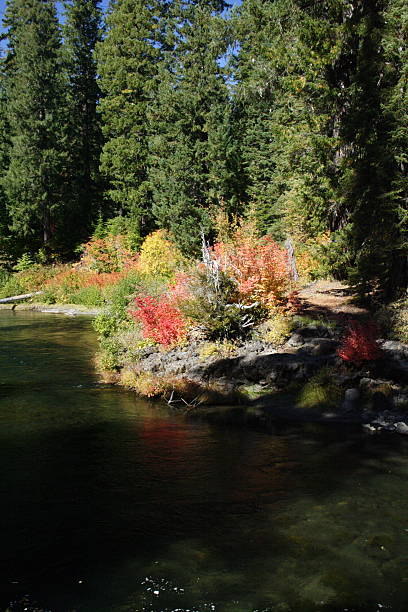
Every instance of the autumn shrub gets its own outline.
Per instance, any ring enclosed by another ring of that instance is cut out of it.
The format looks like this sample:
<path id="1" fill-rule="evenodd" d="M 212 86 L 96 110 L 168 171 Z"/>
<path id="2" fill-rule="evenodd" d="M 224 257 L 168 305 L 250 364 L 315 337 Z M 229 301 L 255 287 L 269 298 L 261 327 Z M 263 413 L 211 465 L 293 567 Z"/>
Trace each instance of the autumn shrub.
<path id="1" fill-rule="evenodd" d="M 137 261 L 137 254 L 131 250 L 130 239 L 128 235 L 117 235 L 109 234 L 102 238 L 93 238 L 83 246 L 83 251 L 80 263 L 81 267 L 98 273 L 105 273 L 118 272 L 135 266 Z"/>
<path id="2" fill-rule="evenodd" d="M 325 254 L 331 239 L 329 233 L 322 233 L 314 238 L 302 239 L 298 238 L 295 245 L 296 265 L 300 279 L 304 281 L 313 280 L 326 276 L 328 272 L 325 266 Z"/>
<path id="3" fill-rule="evenodd" d="M 159 277 L 167 279 L 173 279 L 176 273 L 184 264 L 185 260 L 180 251 L 171 239 L 170 234 L 165 230 L 161 229 L 154 232 L 147 236 L 141 247 L 138 263 L 138 268 L 141 274 Z"/>
<path id="4" fill-rule="evenodd" d="M 4 275 L 4 281 L 0 289 L 0 297 L 6 297 L 39 291 L 43 289 L 48 280 L 60 269 L 53 266 L 46 266 L 34 263 L 21 270 L 10 274 Z"/>
<path id="5" fill-rule="evenodd" d="M 240 300 L 248 304 L 256 301 L 266 307 L 272 307 L 285 301 L 289 286 L 289 276 L 286 250 L 275 242 L 269 236 L 257 237 L 246 233 L 242 227 L 235 232 L 233 241 L 227 243 L 217 242 L 213 248 L 213 257 L 217 259 L 223 271 L 236 281 L 238 289 Z"/>
<path id="6" fill-rule="evenodd" d="M 141 324 L 143 337 L 151 339 L 164 346 L 171 346 L 176 344 L 186 337 L 187 329 L 186 321 L 178 307 L 174 304 L 168 296 L 164 295 L 158 298 L 146 295 L 135 298 L 134 302 L 136 309 L 130 311 L 133 318 Z"/>
<path id="7" fill-rule="evenodd" d="M 338 350 L 338 355 L 345 361 L 358 366 L 365 362 L 373 361 L 382 357 L 382 351 L 377 343 L 377 327 L 373 321 L 367 321 L 363 323 L 352 319 L 349 324 L 346 333 Z"/>

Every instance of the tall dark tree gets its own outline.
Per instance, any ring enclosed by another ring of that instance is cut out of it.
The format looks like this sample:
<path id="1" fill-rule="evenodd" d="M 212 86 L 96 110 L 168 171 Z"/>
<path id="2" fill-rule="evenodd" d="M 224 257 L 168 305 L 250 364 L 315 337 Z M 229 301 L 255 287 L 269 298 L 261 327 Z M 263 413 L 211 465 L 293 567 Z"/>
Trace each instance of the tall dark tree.
<path id="1" fill-rule="evenodd" d="M 219 17 L 227 5 L 223 0 L 174 2 L 172 9 L 175 37 L 164 56 L 160 66 L 158 94 L 150 112 L 151 140 L 150 173 L 154 202 L 153 210 L 158 224 L 171 230 L 185 251 L 190 252 L 199 244 L 200 227 L 207 232 L 211 227 L 211 209 L 224 199 L 228 201 L 232 197 L 229 171 L 232 166 L 227 162 L 228 152 L 231 147 L 231 136 L 229 128 L 229 94 L 223 70 L 219 62 L 229 44 L 224 20 Z"/>
<path id="2" fill-rule="evenodd" d="M 8 31 L 8 47 L 6 89 L 7 106 L 11 137 L 10 164 L 3 183 L 7 197 L 8 212 L 11 220 L 11 228 L 17 236 L 25 239 L 28 248 L 35 249 L 40 247 L 57 248 L 58 235 L 63 233 L 64 206 L 62 199 L 62 179 L 64 164 L 64 156 L 62 142 L 63 131 L 64 93 L 60 56 L 61 46 L 60 33 L 55 4 L 52 0 L 9 0 L 4 23 Z"/>
<path id="3" fill-rule="evenodd" d="M 142 0 L 112 0 L 107 19 L 107 34 L 97 49 L 99 81 L 103 96 L 99 107 L 103 122 L 103 130 L 106 141 L 101 156 L 101 171 L 109 182 L 109 186 L 107 194 L 113 203 L 113 213 L 132 217 L 137 231 L 141 234 L 146 233 L 151 225 L 151 200 L 147 166 L 148 148 L 148 130 L 147 111 L 155 94 L 157 66 L 160 55 L 160 16 L 166 4 L 163 0 L 157 0 L 147 3 Z"/>
<path id="4" fill-rule="evenodd" d="M 70 243 L 74 244 L 87 236 L 100 211 L 102 203 L 101 182 L 99 171 L 102 137 L 100 117 L 97 113 L 97 108 L 100 97 L 100 91 L 97 82 L 97 74 L 95 52 L 96 45 L 101 37 L 101 12 L 99 0 L 69 0 L 66 4 L 65 22 L 63 30 L 66 71 L 69 85 L 67 93 L 68 97 L 66 106 L 67 118 L 67 126 L 66 143 L 68 162 L 67 206 L 65 224 Z"/>
<path id="5" fill-rule="evenodd" d="M 7 209 L 7 200 L 3 186 L 3 180 L 8 168 L 9 163 L 10 141 L 9 126 L 7 116 L 7 101 L 5 95 L 5 83 L 4 62 L 3 57 L 0 64 L 0 259 L 2 263 L 7 262 L 12 254 L 13 248 L 9 228 L 9 217 Z"/>
<path id="6" fill-rule="evenodd" d="M 393 162 L 393 169 L 391 183 L 392 190 L 390 196 L 394 202 L 398 221 L 394 238 L 394 246 L 391 256 L 392 269 L 390 273 L 390 285 L 401 291 L 405 290 L 408 283 L 408 259 L 407 255 L 408 247 L 408 92 L 408 6 L 405 0 L 388 0 L 384 16 L 385 25 L 383 38 L 384 58 L 384 70 L 383 77 L 386 81 L 383 102 L 384 111 L 391 125 L 387 154 Z"/>
<path id="7" fill-rule="evenodd" d="M 282 0 L 264 4 L 257 0 L 245 0 L 241 20 L 241 55 L 239 67 L 239 90 L 246 117 L 246 125 L 243 131 L 243 146 L 249 191 L 261 229 L 294 236 L 299 245 L 325 231 L 333 232 L 329 258 L 332 271 L 358 284 L 365 295 L 377 288 L 390 295 L 395 288 L 396 267 L 401 268 L 401 257 L 395 255 L 395 246 L 400 244 L 395 190 L 392 179 L 396 167 L 389 152 L 392 122 L 385 108 L 389 95 L 389 70 L 385 61 L 383 39 L 386 28 L 384 13 L 387 7 L 385 0 L 360 1 L 332 0 L 328 1 Z M 394 107 L 394 140 L 401 137 L 401 107 Z M 399 141 L 399 156 L 403 155 Z"/>

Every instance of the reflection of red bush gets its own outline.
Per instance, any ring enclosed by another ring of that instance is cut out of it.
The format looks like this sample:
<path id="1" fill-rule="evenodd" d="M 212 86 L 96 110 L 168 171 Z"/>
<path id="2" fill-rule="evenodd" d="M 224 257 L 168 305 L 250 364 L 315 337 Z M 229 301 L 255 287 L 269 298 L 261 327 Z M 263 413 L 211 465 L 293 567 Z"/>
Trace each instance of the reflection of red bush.
<path id="1" fill-rule="evenodd" d="M 372 361 L 378 359 L 382 356 L 382 352 L 376 341 L 377 335 L 377 329 L 374 323 L 368 322 L 363 324 L 353 320 L 349 324 L 347 333 L 343 340 L 341 345 L 338 351 L 338 355 L 344 360 L 359 365 L 365 361 Z"/>
<path id="2" fill-rule="evenodd" d="M 162 345 L 169 346 L 176 343 L 184 338 L 186 333 L 186 325 L 181 313 L 177 306 L 173 305 L 166 296 L 161 296 L 159 299 L 149 296 L 135 298 L 136 310 L 130 312 L 134 319 L 142 324 L 142 332 L 144 337 L 155 341 Z"/>

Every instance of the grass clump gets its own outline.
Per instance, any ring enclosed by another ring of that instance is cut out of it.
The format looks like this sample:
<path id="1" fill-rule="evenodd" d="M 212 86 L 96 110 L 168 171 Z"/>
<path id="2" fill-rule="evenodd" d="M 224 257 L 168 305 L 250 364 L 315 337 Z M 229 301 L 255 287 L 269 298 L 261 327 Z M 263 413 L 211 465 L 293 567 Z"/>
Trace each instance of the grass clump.
<path id="1" fill-rule="evenodd" d="M 200 360 L 205 361 L 209 359 L 216 358 L 229 358 L 233 357 L 236 353 L 237 347 L 235 343 L 227 340 L 215 342 L 206 342 L 201 345 L 199 349 L 199 356 Z"/>
<path id="2" fill-rule="evenodd" d="M 258 327 L 258 332 L 261 340 L 268 343 L 278 346 L 283 345 L 291 334 L 293 327 L 293 319 L 287 314 L 277 311 L 272 313 L 270 317 Z"/>
<path id="3" fill-rule="evenodd" d="M 301 389 L 298 395 L 296 403 L 297 407 L 302 408 L 316 408 L 320 409 L 329 408 L 336 408 L 340 405 L 342 398 L 342 391 L 333 381 L 333 369 L 328 367 L 323 368 L 306 383 Z"/>

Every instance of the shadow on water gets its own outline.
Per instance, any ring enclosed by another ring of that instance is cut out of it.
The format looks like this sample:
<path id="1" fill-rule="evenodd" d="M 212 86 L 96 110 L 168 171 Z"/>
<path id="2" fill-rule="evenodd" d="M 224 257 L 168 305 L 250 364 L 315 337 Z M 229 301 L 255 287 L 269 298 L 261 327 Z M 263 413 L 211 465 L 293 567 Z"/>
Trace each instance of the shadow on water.
<path id="1" fill-rule="evenodd" d="M 127 392 L 87 386 L 96 382 L 87 362 L 91 335 L 85 324 L 70 320 L 57 324 L 69 337 L 69 346 L 81 341 L 78 351 L 64 351 L 65 364 L 45 373 L 40 366 L 35 368 L 41 379 L 40 390 L 33 391 L 29 384 L 12 384 L 13 394 L 0 397 L 1 589 L 0 607 L 29 593 L 53 612 L 215 611 L 220 612 L 282 611 L 305 612 L 348 610 L 407 610 L 408 598 L 406 585 L 408 445 L 403 437 L 365 437 L 355 426 L 277 425 L 274 434 L 195 422 L 140 401 Z"/>

